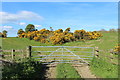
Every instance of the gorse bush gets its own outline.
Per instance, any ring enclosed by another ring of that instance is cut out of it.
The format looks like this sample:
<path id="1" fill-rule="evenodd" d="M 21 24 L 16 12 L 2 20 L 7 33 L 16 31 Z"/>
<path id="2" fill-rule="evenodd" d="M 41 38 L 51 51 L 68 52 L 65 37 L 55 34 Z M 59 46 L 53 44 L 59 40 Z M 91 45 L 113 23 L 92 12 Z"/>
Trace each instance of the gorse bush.
<path id="1" fill-rule="evenodd" d="M 75 37 L 72 35 L 74 34 L 68 33 L 67 34 L 63 32 L 61 33 L 54 33 L 54 35 L 50 37 L 50 41 L 54 44 L 62 44 L 68 42 L 75 41 Z"/>
<path id="2" fill-rule="evenodd" d="M 84 39 L 84 34 L 87 32 L 84 30 L 75 30 L 74 34 L 75 38 L 79 40 L 80 39 Z"/>
<path id="3" fill-rule="evenodd" d="M 87 32 L 84 34 L 84 38 L 85 40 L 89 40 L 98 39 L 100 37 L 102 37 L 102 34 L 97 32 L 98 31 L 95 31 L 91 32 Z"/>
<path id="4" fill-rule="evenodd" d="M 60 44 L 61 44 L 69 42 L 76 41 L 90 40 L 97 39 L 102 36 L 102 34 L 96 31 L 90 32 L 88 32 L 84 30 L 74 30 L 76 31 L 72 33 L 71 31 L 70 33 L 70 28 L 67 28 L 64 32 L 62 29 L 54 30 L 56 31 L 51 30 L 51 31 L 46 29 L 36 30 L 31 31 L 29 30 L 26 32 L 20 29 L 19 31 L 18 29 L 18 37 L 23 38 L 29 38 L 27 39 L 38 41 L 44 43 Z"/>
<path id="5" fill-rule="evenodd" d="M 120 53 L 120 45 L 119 43 L 116 47 L 115 45 L 114 52 L 119 53 Z"/>

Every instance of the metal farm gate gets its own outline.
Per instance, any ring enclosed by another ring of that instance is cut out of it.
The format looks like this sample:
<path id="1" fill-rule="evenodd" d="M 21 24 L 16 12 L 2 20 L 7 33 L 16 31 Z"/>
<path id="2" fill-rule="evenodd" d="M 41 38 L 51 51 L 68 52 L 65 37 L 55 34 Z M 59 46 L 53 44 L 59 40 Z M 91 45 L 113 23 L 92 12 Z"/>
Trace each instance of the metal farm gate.
<path id="1" fill-rule="evenodd" d="M 86 63 L 84 64 L 89 64 L 89 63 L 93 57 L 94 55 L 94 48 L 92 47 L 84 47 L 68 46 L 31 46 L 31 54 L 32 58 L 36 59 L 38 61 L 43 62 L 43 64 L 47 64 L 58 63 L 70 63 L 77 64 L 81 64 Z"/>

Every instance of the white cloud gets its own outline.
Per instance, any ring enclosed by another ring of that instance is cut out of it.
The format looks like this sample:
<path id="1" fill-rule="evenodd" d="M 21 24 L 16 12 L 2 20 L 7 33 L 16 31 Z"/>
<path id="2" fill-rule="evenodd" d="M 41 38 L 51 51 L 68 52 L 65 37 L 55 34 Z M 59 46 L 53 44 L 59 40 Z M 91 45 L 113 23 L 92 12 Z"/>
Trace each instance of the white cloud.
<path id="1" fill-rule="evenodd" d="M 27 24 L 24 22 L 20 22 L 19 25 L 23 25 L 22 26 Z"/>
<path id="2" fill-rule="evenodd" d="M 10 29 L 14 28 L 11 26 L 3 26 L 3 28 Z"/>
<path id="3" fill-rule="evenodd" d="M 41 27 L 43 25 L 33 25 L 36 27 Z"/>
<path id="4" fill-rule="evenodd" d="M 43 17 L 36 13 L 28 11 L 21 11 L 15 14 L 13 14 L 5 12 L 0 12 L 0 17 L 2 17 L 2 20 L 1 18 L 0 23 L 4 23 L 2 24 L 7 23 L 12 23 L 10 22 L 15 23 L 18 21 L 23 20 L 27 20 L 31 21 L 36 20 L 42 20 L 43 18 Z"/>
<path id="5" fill-rule="evenodd" d="M 0 32 L 4 30 L 12 30 L 14 28 L 11 26 L 0 26 Z"/>

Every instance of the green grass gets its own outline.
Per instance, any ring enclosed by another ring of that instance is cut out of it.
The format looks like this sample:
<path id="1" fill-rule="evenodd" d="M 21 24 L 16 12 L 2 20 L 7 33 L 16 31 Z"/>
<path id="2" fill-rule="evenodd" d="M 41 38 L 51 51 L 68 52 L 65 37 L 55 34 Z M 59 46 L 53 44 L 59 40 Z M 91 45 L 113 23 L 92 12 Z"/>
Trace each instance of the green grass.
<path id="1" fill-rule="evenodd" d="M 82 78 L 80 76 L 74 68 L 69 64 L 62 63 L 64 64 L 58 64 L 57 67 L 57 73 L 56 78 L 64 78 L 62 79 L 67 78 Z"/>
<path id="2" fill-rule="evenodd" d="M 86 47 L 84 46 L 89 47 L 95 47 L 95 46 L 99 47 L 99 49 L 105 50 L 109 49 L 113 49 L 116 44 L 117 46 L 118 42 L 118 33 L 116 32 L 111 32 L 107 33 L 102 33 L 103 35 L 104 36 L 97 40 L 89 40 L 85 42 L 81 42 L 77 41 L 78 42 L 73 42 L 62 44 L 65 46 L 77 46 Z"/>
<path id="3" fill-rule="evenodd" d="M 102 59 L 100 59 L 94 58 L 90 65 L 92 66 L 90 67 L 92 71 L 93 74 L 97 74 L 95 75 L 102 78 L 118 78 L 118 66 L 116 65 L 110 64 L 112 63 L 107 62 Z"/>
<path id="4" fill-rule="evenodd" d="M 66 43 L 62 45 L 58 45 L 61 46 L 77 46 L 86 47 L 84 46 L 88 47 L 86 46 L 91 47 L 93 47 L 98 46 L 100 50 L 101 49 L 105 50 L 114 48 L 115 44 L 116 46 L 118 42 L 118 33 L 116 32 L 111 32 L 107 33 L 102 33 L 103 35 L 104 36 L 97 40 L 89 40 L 85 42 L 82 42 L 78 41 Z M 30 40 L 26 38 L 19 38 L 13 37 L 10 37 L 2 39 L 2 48 L 5 49 L 24 49 L 28 46 L 30 45 L 35 46 L 56 46 L 51 44 L 46 44 L 34 41 L 35 40 Z"/>
<path id="5" fill-rule="evenodd" d="M 34 41 L 35 40 L 30 40 L 26 38 L 19 38 L 13 37 L 9 37 L 7 38 L 2 38 L 2 49 L 5 50 L 10 50 L 15 49 L 16 50 L 17 49 L 22 50 L 20 49 L 25 50 L 26 50 L 28 46 L 31 46 L 29 45 L 34 46 L 38 46 L 43 45 L 41 46 L 45 45 L 49 45 L 47 44 L 46 44 Z M 14 52 L 15 55 L 17 55 L 17 54 L 22 56 L 15 56 L 14 60 L 18 60 L 16 61 L 21 60 L 22 60 L 23 56 L 24 55 L 22 54 L 27 55 L 26 52 L 27 51 L 23 52 Z M 11 55 L 11 52 L 5 52 L 1 53 L 4 54 Z M 7 59 L 11 60 L 11 56 L 6 56 L 5 59 Z"/>
<path id="6" fill-rule="evenodd" d="M 3 38 L 2 41 L 2 47 L 3 51 L 5 48 L 5 50 L 14 49 L 26 49 L 26 47 L 31 45 L 32 46 L 42 46 L 40 45 L 45 46 L 50 44 L 46 44 L 34 41 L 35 40 L 30 40 L 26 38 L 19 38 L 13 37 L 9 37 L 7 38 Z"/>
<path id="7" fill-rule="evenodd" d="M 118 43 L 118 33 L 116 32 L 111 32 L 107 33 L 102 33 L 103 35 L 104 36 L 97 40 L 90 40 L 83 42 L 81 42 L 79 41 L 66 43 L 62 45 L 58 45 L 46 44 L 34 41 L 35 40 L 30 40 L 25 38 L 21 38 L 9 37 L 5 39 L 2 39 L 2 49 L 8 50 L 9 49 L 26 49 L 26 47 L 30 45 L 35 46 L 73 46 L 88 47 L 99 47 L 100 50 L 102 50 L 104 51 L 99 53 L 102 54 L 104 54 L 109 56 L 110 55 L 109 51 L 111 50 L 109 49 L 114 49 L 114 48 Z M 108 61 L 106 64 L 106 61 L 102 61 L 107 59 L 104 57 L 101 58 L 103 59 L 97 60 L 95 58 L 91 67 L 92 72 L 98 76 L 105 78 L 108 77 L 106 78 L 111 77 L 111 78 L 113 77 L 117 77 L 117 73 L 116 70 L 117 72 L 116 68 L 117 70 L 117 65 L 112 65 L 110 62 L 108 65 Z M 46 48 L 48 49 L 44 48 L 43 50 L 56 50 L 51 48 L 50 49 Z M 107 69 L 110 68 L 112 71 L 111 72 Z M 47 54 L 47 55 L 51 53 L 44 53 L 42 54 Z M 35 50 L 40 50 L 36 48 L 37 49 L 32 49 Z M 81 53 L 77 53 L 75 54 L 80 54 L 81 56 Z M 83 55 L 87 55 L 89 54 L 85 54 Z M 85 50 L 88 51 L 90 50 Z M 62 53 L 57 53 L 60 54 Z M 36 55 L 35 53 L 34 55 Z M 115 56 L 114 54 L 113 56 Z M 98 63 L 99 61 L 99 65 Z M 117 60 L 116 61 L 117 63 Z M 103 67 L 100 67 L 101 66 Z"/>

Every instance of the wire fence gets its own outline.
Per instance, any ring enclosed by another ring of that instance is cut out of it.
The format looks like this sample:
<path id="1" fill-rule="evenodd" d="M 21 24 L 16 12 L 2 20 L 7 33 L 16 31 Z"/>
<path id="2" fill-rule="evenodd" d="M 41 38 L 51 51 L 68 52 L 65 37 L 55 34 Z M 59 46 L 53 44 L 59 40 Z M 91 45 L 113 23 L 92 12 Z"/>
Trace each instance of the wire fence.
<path id="1" fill-rule="evenodd" d="M 102 59 L 106 61 L 107 62 L 109 62 L 115 64 L 119 65 L 118 64 L 118 55 L 116 55 L 111 53 L 110 54 L 111 50 L 99 50 L 99 49 L 95 47 L 96 48 L 92 47 L 86 47 L 70 46 L 28 46 L 26 49 L 22 50 L 17 50 L 13 49 L 9 50 L 0 50 L 0 60 L 15 61 L 20 61 L 25 58 L 27 57 L 32 58 L 33 58 L 38 61 L 42 62 L 43 64 L 58 63 L 67 63 L 80 64 L 82 63 L 89 64 L 93 58 L 93 57 L 97 57 L 98 59 Z"/>
<path id="2" fill-rule="evenodd" d="M 110 49 L 106 50 L 101 50 L 97 48 L 95 50 L 95 57 L 99 59 L 103 60 L 109 63 L 111 63 L 117 65 L 118 65 L 119 57 L 118 59 L 118 54 L 114 54 L 116 53 L 114 51 Z"/>
<path id="3" fill-rule="evenodd" d="M 27 57 L 26 50 L 18 50 L 12 49 L 10 50 L 0 50 L 0 54 L 1 52 L 0 56 L 1 60 L 4 60 L 7 61 L 5 60 L 10 61 L 21 61 L 22 59 Z"/>

